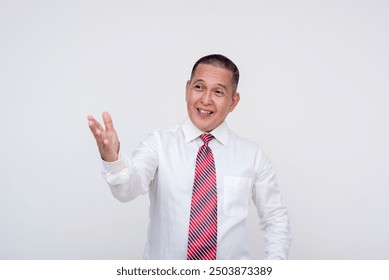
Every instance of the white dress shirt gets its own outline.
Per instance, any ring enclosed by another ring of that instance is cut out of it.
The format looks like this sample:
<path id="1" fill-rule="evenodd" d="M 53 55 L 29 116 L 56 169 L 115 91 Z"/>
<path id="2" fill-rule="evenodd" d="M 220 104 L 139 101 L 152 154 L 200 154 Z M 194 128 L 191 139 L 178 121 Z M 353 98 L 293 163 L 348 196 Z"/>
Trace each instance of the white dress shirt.
<path id="1" fill-rule="evenodd" d="M 114 196 L 122 202 L 130 201 L 139 195 L 149 193 L 150 201 L 150 220 L 146 245 L 144 255 L 144 259 L 186 259 L 191 200 L 197 151 L 204 144 L 199 137 L 203 132 L 197 129 L 188 118 L 183 124 L 167 130 L 161 130 L 150 134 L 135 150 L 131 159 L 121 152 L 117 161 L 111 163 L 103 162 L 103 174 Z M 224 122 L 210 133 L 215 137 L 209 144 L 214 156 L 216 169 L 218 200 L 218 218 L 217 259 L 251 259 L 246 224 L 251 197 L 256 206 L 261 223 L 266 250 L 266 259 L 286 259 L 289 251 L 290 235 L 287 210 L 282 201 L 281 194 L 276 182 L 274 172 L 270 162 L 255 142 L 244 139 L 228 129 Z"/>

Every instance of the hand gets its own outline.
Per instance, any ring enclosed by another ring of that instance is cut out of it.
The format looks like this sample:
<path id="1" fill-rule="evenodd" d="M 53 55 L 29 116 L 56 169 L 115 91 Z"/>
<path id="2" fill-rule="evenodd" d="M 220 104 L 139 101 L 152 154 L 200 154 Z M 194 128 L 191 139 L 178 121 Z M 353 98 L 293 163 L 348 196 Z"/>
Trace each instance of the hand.
<path id="1" fill-rule="evenodd" d="M 112 119 L 108 112 L 103 112 L 102 115 L 105 127 L 105 130 L 92 116 L 88 116 L 88 121 L 89 127 L 95 138 L 97 143 L 100 154 L 103 160 L 108 162 L 112 162 L 117 160 L 120 146 L 120 143 L 116 132 L 114 129 Z"/>

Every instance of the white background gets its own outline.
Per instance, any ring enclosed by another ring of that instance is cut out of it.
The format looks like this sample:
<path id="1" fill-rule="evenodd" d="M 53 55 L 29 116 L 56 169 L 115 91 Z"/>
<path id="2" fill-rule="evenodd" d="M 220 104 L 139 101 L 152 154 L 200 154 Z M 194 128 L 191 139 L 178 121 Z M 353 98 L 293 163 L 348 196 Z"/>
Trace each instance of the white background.
<path id="1" fill-rule="evenodd" d="M 284 198 L 289 209 L 293 238 L 290 259 L 389 259 L 389 180 L 387 176 L 389 163 L 389 101 L 389 2 L 383 0 L 271 1 L 203 1 L 136 1 L 100 0 L 54 1 L 0 0 L 0 259 L 142 259 L 148 221 L 148 197 L 140 197 L 130 203 L 122 204 L 114 199 L 100 174 L 101 165 L 95 143 L 88 127 L 86 117 L 91 114 L 101 119 L 100 113 L 105 110 L 112 114 L 122 143 L 122 150 L 130 154 L 141 139 L 154 129 L 170 127 L 182 121 L 186 116 L 184 89 L 193 63 L 202 56 L 212 53 L 223 53 L 236 62 L 241 72 L 241 102 L 228 119 L 229 126 L 242 135 L 257 140 L 273 161 Z M 256 214 L 253 207 L 249 221 L 250 235 L 255 259 L 264 257 Z"/>

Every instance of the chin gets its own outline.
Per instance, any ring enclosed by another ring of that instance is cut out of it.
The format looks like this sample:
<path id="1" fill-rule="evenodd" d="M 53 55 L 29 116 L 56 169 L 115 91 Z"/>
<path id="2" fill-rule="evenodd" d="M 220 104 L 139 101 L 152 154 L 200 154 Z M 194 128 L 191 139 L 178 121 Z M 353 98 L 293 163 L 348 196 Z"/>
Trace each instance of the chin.
<path id="1" fill-rule="evenodd" d="M 198 127 L 201 131 L 208 132 L 209 132 L 213 130 L 215 128 L 208 126 L 200 126 Z"/>

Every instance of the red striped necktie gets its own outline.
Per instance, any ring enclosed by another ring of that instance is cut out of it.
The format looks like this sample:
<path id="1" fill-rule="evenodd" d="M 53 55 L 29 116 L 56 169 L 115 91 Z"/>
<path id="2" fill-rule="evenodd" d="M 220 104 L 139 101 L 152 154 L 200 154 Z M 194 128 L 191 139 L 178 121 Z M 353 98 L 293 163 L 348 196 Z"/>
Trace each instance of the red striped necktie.
<path id="1" fill-rule="evenodd" d="M 204 141 L 197 154 L 193 189 L 192 194 L 189 230 L 187 257 L 188 260 L 212 260 L 216 259 L 217 243 L 217 198 L 216 175 L 215 165 L 212 151 L 208 145 L 209 141 L 215 138 L 210 134 L 203 134 L 199 137 Z"/>

